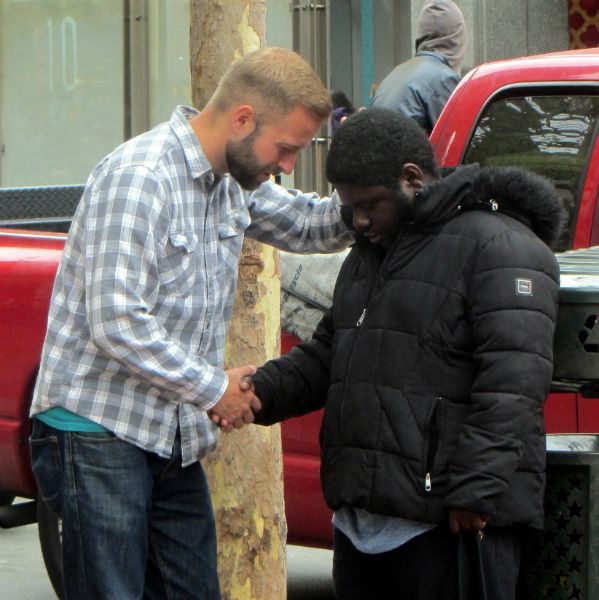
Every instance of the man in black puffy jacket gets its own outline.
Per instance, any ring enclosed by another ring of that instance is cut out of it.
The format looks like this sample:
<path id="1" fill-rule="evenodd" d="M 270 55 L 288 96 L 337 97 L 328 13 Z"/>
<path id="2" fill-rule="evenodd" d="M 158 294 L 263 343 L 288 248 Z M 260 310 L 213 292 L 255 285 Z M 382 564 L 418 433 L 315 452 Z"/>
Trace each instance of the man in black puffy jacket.
<path id="1" fill-rule="evenodd" d="M 555 190 L 546 179 L 516 168 L 480 168 L 476 163 L 439 174 L 428 138 L 415 122 L 389 110 L 369 109 L 350 117 L 331 142 L 326 175 L 335 186 L 356 232 L 356 241 L 339 272 L 331 308 L 323 318 L 312 339 L 260 368 L 252 381 L 263 406 L 255 422 L 269 424 L 323 407 L 321 478 L 325 497 L 335 514 L 334 580 L 339 599 L 399 598 L 413 600 L 446 600 L 457 596 L 460 546 L 468 536 L 484 534 L 487 599 L 514 599 L 520 559 L 521 533 L 542 528 L 545 460 L 543 405 L 552 377 L 552 339 L 556 320 L 559 270 L 550 246 L 560 234 L 563 213 Z"/>

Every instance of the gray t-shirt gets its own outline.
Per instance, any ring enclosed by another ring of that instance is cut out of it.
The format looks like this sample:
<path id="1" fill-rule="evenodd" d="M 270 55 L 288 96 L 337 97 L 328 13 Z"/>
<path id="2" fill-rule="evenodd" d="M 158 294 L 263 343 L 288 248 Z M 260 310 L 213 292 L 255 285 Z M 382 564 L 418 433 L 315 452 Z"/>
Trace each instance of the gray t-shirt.
<path id="1" fill-rule="evenodd" d="M 396 517 L 374 514 L 364 510 L 347 506 L 345 506 L 334 513 L 332 521 L 334 526 L 347 536 L 356 548 L 363 553 L 376 554 L 389 551 L 401 546 L 417 536 L 434 528 L 435 524 L 424 523 Z"/>

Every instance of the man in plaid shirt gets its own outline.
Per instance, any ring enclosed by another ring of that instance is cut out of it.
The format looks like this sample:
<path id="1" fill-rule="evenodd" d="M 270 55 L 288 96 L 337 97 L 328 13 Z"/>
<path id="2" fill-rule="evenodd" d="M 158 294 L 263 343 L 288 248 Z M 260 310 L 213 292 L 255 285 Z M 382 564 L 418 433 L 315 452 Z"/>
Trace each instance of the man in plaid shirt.
<path id="1" fill-rule="evenodd" d="M 340 220 L 338 201 L 284 189 L 269 181 L 272 175 L 292 172 L 299 151 L 306 147 L 331 110 L 329 94 L 308 63 L 293 52 L 273 47 L 253 52 L 233 63 L 202 113 L 186 106 L 177 107 L 169 121 L 119 146 L 93 170 L 75 215 L 55 282 L 41 364 L 33 401 L 32 462 L 39 489 L 48 507 L 61 517 L 66 598 L 196 598 L 219 599 L 214 521 L 206 480 L 199 460 L 217 446 L 218 428 L 209 417 L 236 424 L 251 422 L 260 403 L 251 391 L 239 388 L 240 379 L 255 372 L 251 365 L 223 371 L 226 336 L 235 296 L 238 265 L 244 234 L 286 250 L 301 252 L 329 252 L 343 249 L 353 239 Z"/>

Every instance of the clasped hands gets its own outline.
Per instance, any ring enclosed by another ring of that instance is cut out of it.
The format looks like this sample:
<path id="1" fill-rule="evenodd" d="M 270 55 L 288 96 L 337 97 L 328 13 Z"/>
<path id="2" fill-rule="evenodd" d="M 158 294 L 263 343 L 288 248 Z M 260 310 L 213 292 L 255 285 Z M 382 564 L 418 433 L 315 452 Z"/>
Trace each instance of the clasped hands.
<path id="1" fill-rule="evenodd" d="M 255 394 L 252 377 L 256 372 L 256 367 L 252 365 L 245 366 L 226 370 L 229 381 L 225 392 L 219 401 L 208 413 L 212 421 L 219 426 L 222 431 L 228 433 L 254 421 L 254 413 L 259 412 L 261 408 L 261 402 Z"/>

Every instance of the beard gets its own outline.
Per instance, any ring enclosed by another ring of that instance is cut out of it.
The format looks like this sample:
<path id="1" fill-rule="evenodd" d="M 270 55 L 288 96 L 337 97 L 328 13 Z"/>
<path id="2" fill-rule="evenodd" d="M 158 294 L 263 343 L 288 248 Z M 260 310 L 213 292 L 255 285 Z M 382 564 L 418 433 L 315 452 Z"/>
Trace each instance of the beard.
<path id="1" fill-rule="evenodd" d="M 239 141 L 229 141 L 226 146 L 225 151 L 225 156 L 229 173 L 239 184 L 243 188 L 250 191 L 257 189 L 263 182 L 262 175 L 266 172 L 276 173 L 277 168 L 261 164 L 256 158 L 253 146 L 254 141 L 258 135 L 259 127 L 257 126 L 255 130 L 245 138 Z"/>
<path id="2" fill-rule="evenodd" d="M 413 221 L 414 209 L 414 202 L 401 188 L 398 184 L 397 188 L 394 192 L 394 197 L 397 207 L 397 215 L 396 215 L 398 223 L 404 223 Z"/>
<path id="3" fill-rule="evenodd" d="M 386 228 L 385 232 L 381 234 L 378 243 L 386 248 L 391 246 L 405 224 L 413 221 L 414 207 L 413 201 L 398 185 L 393 194 L 394 213 Z"/>

